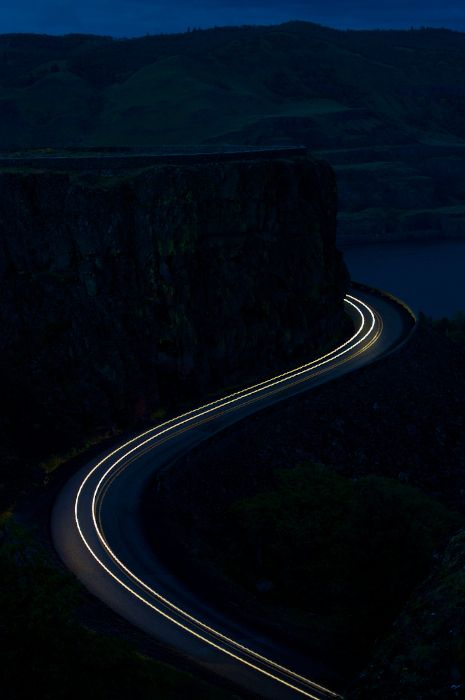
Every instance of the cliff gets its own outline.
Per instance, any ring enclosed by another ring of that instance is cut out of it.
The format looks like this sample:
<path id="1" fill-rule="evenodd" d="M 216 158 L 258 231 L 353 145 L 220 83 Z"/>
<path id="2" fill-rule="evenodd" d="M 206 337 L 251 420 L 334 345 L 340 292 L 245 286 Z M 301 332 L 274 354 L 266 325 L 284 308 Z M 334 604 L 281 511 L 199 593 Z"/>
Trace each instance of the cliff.
<path id="1" fill-rule="evenodd" d="M 0 382 L 7 401 L 1 428 L 3 484 L 12 469 L 22 470 L 28 459 L 69 448 L 95 432 L 149 417 L 154 410 L 173 408 L 185 399 L 204 399 L 208 391 L 221 389 L 229 383 L 284 367 L 298 354 L 309 356 L 320 346 L 334 341 L 344 327 L 342 303 L 348 275 L 335 246 L 336 193 L 334 175 L 327 165 L 302 158 L 156 166 L 129 172 L 81 173 L 0 169 L 0 325 Z"/>

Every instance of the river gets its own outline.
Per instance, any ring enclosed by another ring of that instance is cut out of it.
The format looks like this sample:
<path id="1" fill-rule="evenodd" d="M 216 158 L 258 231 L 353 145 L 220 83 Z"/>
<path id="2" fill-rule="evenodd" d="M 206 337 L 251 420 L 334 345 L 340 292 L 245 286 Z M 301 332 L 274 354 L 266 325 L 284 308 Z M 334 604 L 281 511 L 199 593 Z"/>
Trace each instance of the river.
<path id="1" fill-rule="evenodd" d="M 386 290 L 400 297 L 410 305 L 415 312 L 423 311 L 426 315 L 436 318 L 453 315 L 460 311 L 465 313 L 465 240 L 457 241 L 441 241 L 377 243 L 339 245 L 349 269 L 352 279 Z"/>

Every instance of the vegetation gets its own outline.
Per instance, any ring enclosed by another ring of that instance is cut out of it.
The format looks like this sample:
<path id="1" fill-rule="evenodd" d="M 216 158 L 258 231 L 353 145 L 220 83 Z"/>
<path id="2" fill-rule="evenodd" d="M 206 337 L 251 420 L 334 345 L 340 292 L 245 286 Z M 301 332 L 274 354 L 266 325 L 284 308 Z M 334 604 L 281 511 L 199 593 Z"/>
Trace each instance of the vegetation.
<path id="1" fill-rule="evenodd" d="M 0 148 L 35 149 L 38 155 L 47 155 L 54 148 L 66 146 L 131 146 L 208 143 L 303 144 L 329 161 L 338 172 L 341 216 L 340 234 L 352 237 L 461 235 L 465 213 L 450 210 L 462 204 L 465 192 L 464 105 L 465 34 L 446 30 L 378 31 L 339 31 L 303 22 L 291 22 L 279 26 L 223 28 L 126 40 L 80 35 L 61 37 L 25 35 L 0 35 Z"/>
<path id="2" fill-rule="evenodd" d="M 216 594 L 219 604 L 228 606 L 238 599 L 252 622 L 266 626 L 273 634 L 286 635 L 317 657 L 331 658 L 349 680 L 368 660 L 376 642 L 389 635 L 386 645 L 380 644 L 363 698 L 425 698 L 431 695 L 414 694 L 415 688 L 430 688 L 433 697 L 447 697 L 441 688 L 464 682 L 463 649 L 465 645 L 463 595 L 463 536 L 441 558 L 449 538 L 463 526 L 465 516 L 463 458 L 465 443 L 465 324 L 462 316 L 435 322 L 422 318 L 413 339 L 400 352 L 378 363 L 263 413 L 202 445 L 160 482 L 149 503 L 159 536 L 165 512 L 170 514 L 170 538 L 175 538 L 184 562 L 177 562 L 181 576 L 193 567 Z M 412 694 L 389 695 L 389 690 L 399 684 L 405 664 Z"/>
<path id="3" fill-rule="evenodd" d="M 446 337 L 456 343 L 460 346 L 465 347 L 465 314 L 460 312 L 452 318 L 446 318 L 440 319 L 434 322 L 434 326 L 439 332 L 444 333 Z"/>
<path id="4" fill-rule="evenodd" d="M 78 35 L 63 37 L 23 35 L 0 36 L 0 80 L 4 127 L 2 137 L 4 146 L 30 147 L 78 144 L 135 145 L 154 143 L 199 142 L 274 116 L 289 119 L 309 118 L 315 130 L 324 125 L 327 144 L 352 130 L 352 145 L 374 145 L 375 135 L 382 146 L 395 132 L 398 141 L 410 134 L 429 133 L 429 141 L 461 139 L 464 118 L 460 106 L 465 47 L 465 35 L 445 30 L 343 32 L 300 21 L 271 27 L 228 27 L 176 35 L 153 36 L 124 40 Z M 352 125 L 337 125 L 343 115 Z M 381 136 L 381 127 L 388 126 L 388 135 Z M 360 114 L 360 107 L 370 110 Z"/>
<path id="5" fill-rule="evenodd" d="M 177 700 L 183 698 L 219 700 L 230 696 L 164 664 L 153 661 L 137 653 L 125 643 L 117 639 L 98 635 L 79 625 L 76 619 L 76 607 L 80 598 L 80 590 L 70 577 L 57 569 L 33 540 L 29 534 L 14 524 L 10 517 L 0 532 L 0 637 L 3 641 L 0 680 L 3 698 L 35 697 L 59 700 L 66 698 L 83 698 L 116 700 L 120 698 Z"/>
<path id="6" fill-rule="evenodd" d="M 222 547 L 218 563 L 251 592 L 265 590 L 268 602 L 293 608 L 306 616 L 310 631 L 308 642 L 312 646 L 317 632 L 327 638 L 330 627 L 336 649 L 351 647 L 353 656 L 366 651 L 384 628 L 393 618 L 412 590 L 429 572 L 434 551 L 459 527 L 461 519 L 416 489 L 389 479 L 373 476 L 352 480 L 320 465 L 303 464 L 276 474 L 273 488 L 235 503 L 225 517 Z"/>
<path id="7" fill-rule="evenodd" d="M 385 478 L 373 476 L 353 480 L 342 476 L 321 465 L 304 464 L 277 474 L 277 488 L 239 502 L 233 509 L 234 526 L 240 528 L 245 543 L 236 554 L 246 559 L 252 570 L 252 578 L 257 569 L 275 581 L 278 588 L 289 598 L 311 609 L 326 605 L 345 607 L 348 594 L 365 607 L 389 608 L 405 595 L 405 591 L 410 589 L 418 574 L 428 568 L 435 546 L 459 521 L 442 506 L 412 487 Z M 239 569 L 248 573 L 249 565 Z M 301 574 L 306 581 L 298 582 Z M 365 616 L 372 617 L 369 608 Z M 245 544 L 246 535 L 251 539 Z"/>
<path id="8" fill-rule="evenodd" d="M 62 465 L 77 457 L 84 455 L 89 449 L 99 445 L 106 440 L 115 437 L 115 432 L 109 432 L 94 436 L 78 447 L 74 447 L 62 454 L 53 454 L 47 457 L 44 461 L 40 463 L 39 467 L 48 475 L 52 473 Z M 154 418 L 160 414 L 156 410 L 154 413 Z"/>

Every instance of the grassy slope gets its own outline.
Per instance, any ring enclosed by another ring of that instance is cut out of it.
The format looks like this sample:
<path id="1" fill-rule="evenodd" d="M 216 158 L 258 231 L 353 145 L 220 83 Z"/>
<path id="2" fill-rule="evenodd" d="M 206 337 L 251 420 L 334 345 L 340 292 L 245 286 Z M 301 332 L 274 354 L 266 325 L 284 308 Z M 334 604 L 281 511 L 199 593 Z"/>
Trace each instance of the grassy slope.
<path id="1" fill-rule="evenodd" d="M 300 21 L 272 27 L 223 28 L 180 34 L 121 40 L 87 36 L 52 37 L 28 35 L 0 35 L 0 146 L 29 147 L 71 145 L 148 145 L 201 142 L 271 144 L 303 143 L 335 165 L 341 186 L 341 233 L 373 235 L 371 229 L 383 235 L 406 235 L 419 228 L 428 235 L 455 234 L 460 227 L 446 215 L 423 217 L 420 223 L 408 220 L 407 213 L 422 207 L 427 199 L 433 210 L 455 205 L 465 193 L 465 92 L 462 85 L 465 68 L 465 35 L 445 30 L 341 32 Z M 398 164 L 389 174 L 390 187 L 386 188 L 386 174 L 372 164 L 382 160 Z M 358 163 L 358 178 L 354 178 L 342 166 Z"/>
<path id="2" fill-rule="evenodd" d="M 166 143 L 168 135 L 180 142 L 196 142 L 229 132 L 270 116 L 291 115 L 316 121 L 331 114 L 333 123 L 324 122 L 329 136 L 357 140 L 356 130 L 362 136 L 387 123 L 396 128 L 397 137 L 428 132 L 430 139 L 439 135 L 461 140 L 465 118 L 461 109 L 462 77 L 465 66 L 465 36 L 445 31 L 387 32 L 339 32 L 303 22 L 265 28 L 230 28 L 193 32 L 189 34 L 143 38 L 123 41 L 88 37 L 68 37 L 0 36 L 0 95 L 4 116 L 3 143 L 8 144 L 19 138 L 18 126 L 7 115 L 16 111 L 29 131 L 31 145 L 82 140 L 93 143 L 142 143 Z M 86 125 L 84 134 L 76 129 L 77 124 Z M 335 118 L 338 112 L 344 116 L 340 125 Z M 363 107 L 365 114 L 350 110 Z M 110 132 L 104 130 L 110 119 Z"/>

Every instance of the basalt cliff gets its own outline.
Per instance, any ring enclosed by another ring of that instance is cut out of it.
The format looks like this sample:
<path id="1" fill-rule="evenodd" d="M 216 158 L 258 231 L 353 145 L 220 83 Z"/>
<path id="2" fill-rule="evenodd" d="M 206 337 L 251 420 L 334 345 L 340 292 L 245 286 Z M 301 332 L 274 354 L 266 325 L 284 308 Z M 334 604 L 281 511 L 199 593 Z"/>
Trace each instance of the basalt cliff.
<path id="1" fill-rule="evenodd" d="M 296 356 L 309 356 L 342 334 L 345 322 L 342 301 L 349 278 L 335 245 L 336 199 L 335 179 L 328 165 L 302 157 L 152 166 L 136 170 L 73 172 L 10 168 L 0 169 L 0 346 L 1 356 L 0 379 L 4 401 L 1 431 L 3 496 L 11 470 L 21 471 L 27 462 L 73 446 L 98 430 L 146 419 L 161 409 L 171 411 L 183 402 L 202 401 L 211 393 L 248 378 L 286 367 Z"/>

